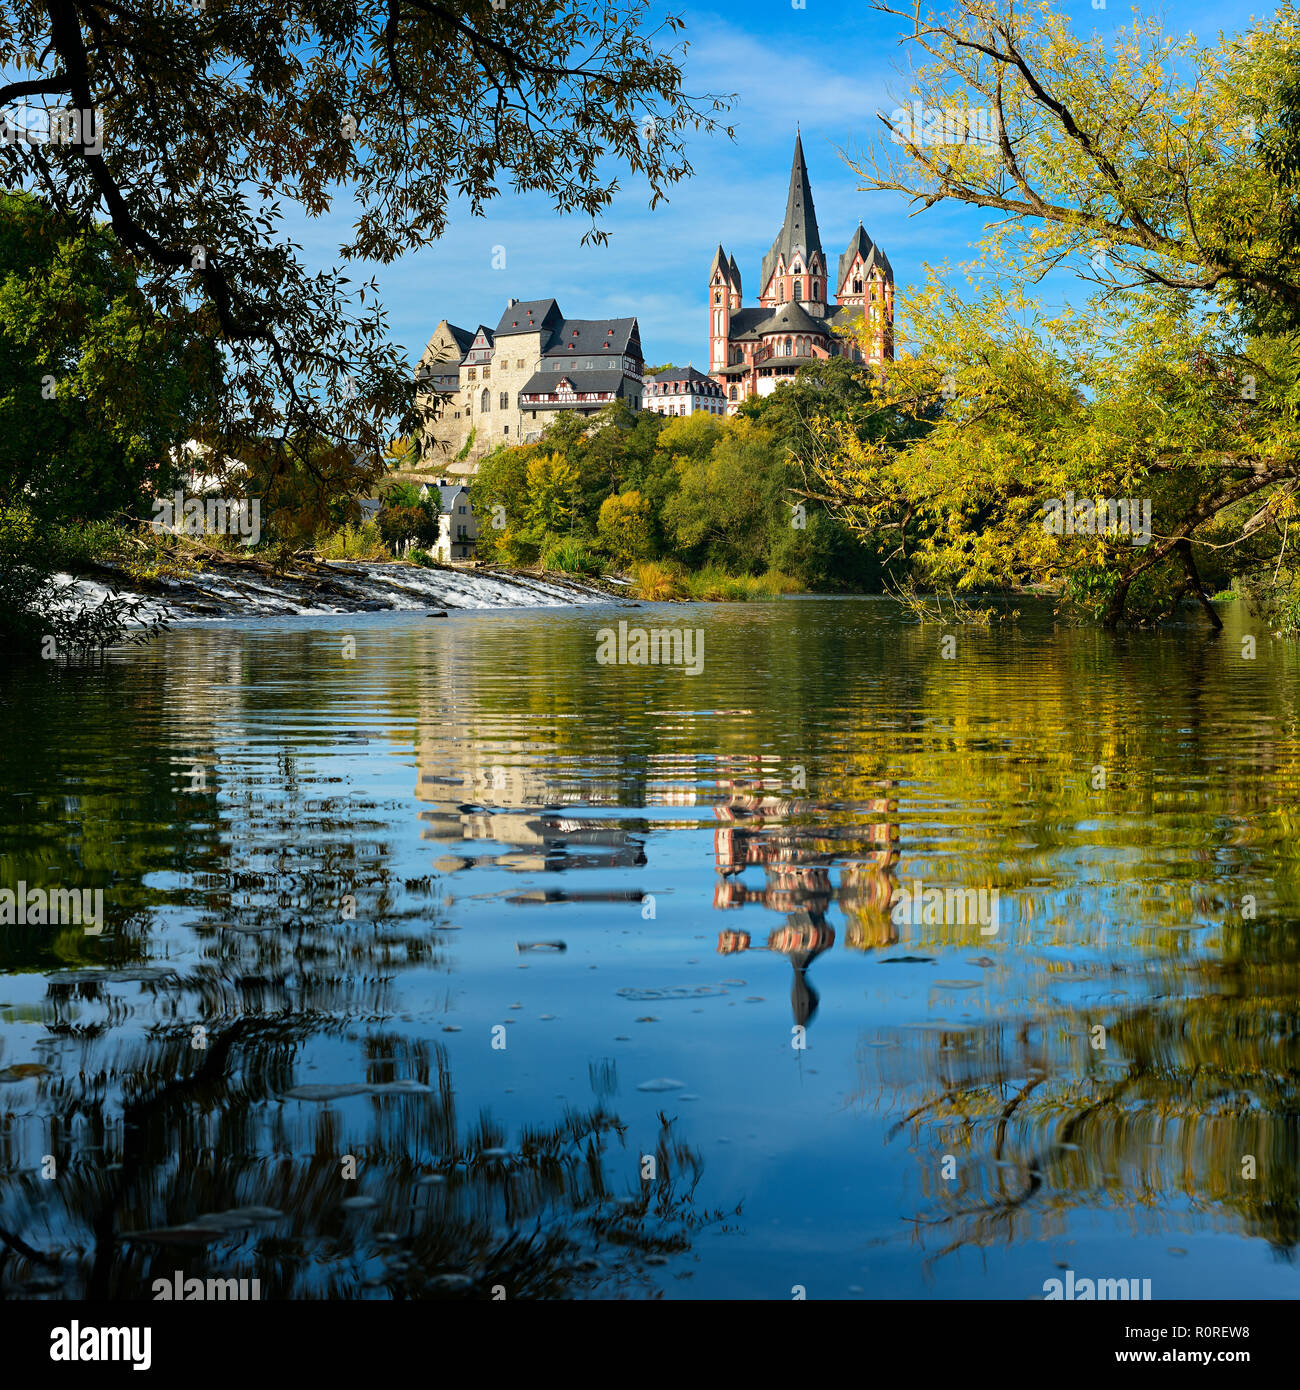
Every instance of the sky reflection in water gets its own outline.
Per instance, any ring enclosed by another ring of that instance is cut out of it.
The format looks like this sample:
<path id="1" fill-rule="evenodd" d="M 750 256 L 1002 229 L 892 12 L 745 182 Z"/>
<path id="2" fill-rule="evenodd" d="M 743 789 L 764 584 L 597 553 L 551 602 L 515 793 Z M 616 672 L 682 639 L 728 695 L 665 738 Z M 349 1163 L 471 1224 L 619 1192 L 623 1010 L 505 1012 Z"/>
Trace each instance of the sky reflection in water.
<path id="1" fill-rule="evenodd" d="M 809 1297 L 1038 1297 L 1054 1275 L 1151 1278 L 1154 1296 L 1296 1297 L 1300 1188 L 1296 795 L 1300 782 L 1295 652 L 1261 631 L 1257 660 L 1242 660 L 1243 613 L 1215 640 L 1198 627 L 1120 638 L 1026 614 L 1019 625 L 959 632 L 955 660 L 885 601 L 802 599 L 772 604 L 456 614 L 446 622 L 389 614 L 182 628 L 91 673 L 9 672 L 0 677 L 1 882 L 104 888 L 108 928 L 0 926 L 0 1288 L 148 1299 L 152 1280 L 184 1274 L 259 1277 L 263 1297 L 528 1296 Z M 617 618 L 704 628 L 705 671 L 597 665 L 596 630 Z M 928 888 L 998 889 L 999 928 L 890 919 L 891 895 L 919 880 Z"/>

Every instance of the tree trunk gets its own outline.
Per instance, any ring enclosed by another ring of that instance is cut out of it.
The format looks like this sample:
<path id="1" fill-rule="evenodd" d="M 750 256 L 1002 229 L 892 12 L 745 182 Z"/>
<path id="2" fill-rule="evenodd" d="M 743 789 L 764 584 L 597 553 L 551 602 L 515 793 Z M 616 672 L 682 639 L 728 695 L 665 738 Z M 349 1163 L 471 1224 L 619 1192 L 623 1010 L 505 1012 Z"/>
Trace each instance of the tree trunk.
<path id="1" fill-rule="evenodd" d="M 1194 556 L 1189 541 L 1185 538 L 1177 542 L 1177 548 L 1192 590 L 1207 614 L 1215 630 L 1222 630 L 1223 623 L 1204 591 L 1195 562 Z"/>

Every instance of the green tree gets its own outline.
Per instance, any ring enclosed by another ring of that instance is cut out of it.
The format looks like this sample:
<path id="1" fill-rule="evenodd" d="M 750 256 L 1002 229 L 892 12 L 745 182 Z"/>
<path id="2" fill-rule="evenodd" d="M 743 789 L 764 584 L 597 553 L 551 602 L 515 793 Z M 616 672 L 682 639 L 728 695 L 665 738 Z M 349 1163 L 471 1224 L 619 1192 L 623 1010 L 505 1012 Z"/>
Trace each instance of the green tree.
<path id="1" fill-rule="evenodd" d="M 95 226 L 73 233 L 39 198 L 0 193 L 0 501 L 21 502 L 42 520 L 103 517 L 120 511 L 148 515 L 147 499 L 168 491 L 176 482 L 172 451 L 190 437 L 211 405 L 208 388 L 211 353 L 186 319 L 166 319 L 155 314 L 139 287 L 133 267 L 110 231 Z"/>
<path id="2" fill-rule="evenodd" d="M 479 524 L 479 536 L 476 550 L 480 558 L 515 564 L 533 557 L 520 550 L 521 534 L 528 526 L 529 497 L 528 472 L 529 462 L 538 452 L 534 445 L 496 449 L 481 461 L 477 473 L 469 480 L 471 503 Z"/>
<path id="3" fill-rule="evenodd" d="M 625 562 L 646 558 L 651 552 L 653 542 L 649 501 L 637 491 L 633 490 L 607 497 L 600 508 L 597 531 L 600 539 L 614 557 Z"/>
<path id="4" fill-rule="evenodd" d="M 467 0 L 453 7 L 436 0 L 395 0 L 378 7 L 323 0 L 309 6 L 282 0 L 256 6 L 169 0 L 142 9 L 129 0 L 56 0 L 48 7 L 10 3 L 0 30 L 0 106 L 31 98 L 96 114 L 95 128 L 72 131 L 76 139 L 6 146 L 8 184 L 44 192 L 69 229 L 102 217 L 141 267 L 140 291 L 164 318 L 192 314 L 198 331 L 220 347 L 223 438 L 212 441 L 230 454 L 236 434 L 271 439 L 318 433 L 378 460 L 394 433 L 410 437 L 421 425 L 415 379 L 389 337 L 373 284 L 353 285 L 351 261 L 388 262 L 441 236 L 453 195 L 478 215 L 502 187 L 545 195 L 555 210 L 591 219 L 584 239 L 604 240 L 599 222 L 627 175 L 646 181 L 652 207 L 692 172 L 684 144 L 688 133 L 721 131 L 728 98 L 688 96 L 683 87 L 679 18 L 652 15 L 649 0 L 609 0 L 594 8 L 577 0 Z M 314 219 L 328 212 L 341 192 L 355 208 L 350 236 L 329 271 L 308 270 L 284 227 L 286 202 Z"/>
<path id="5" fill-rule="evenodd" d="M 528 503 L 525 515 L 531 537 L 540 543 L 547 535 L 556 535 L 569 530 L 576 515 L 579 474 L 577 466 L 564 456 L 552 453 L 537 453 L 527 464 Z"/>
<path id="6" fill-rule="evenodd" d="M 766 567 L 765 537 L 784 465 L 768 434 L 748 421 L 719 422 L 714 416 L 693 415 L 674 422 L 660 436 L 665 448 L 686 450 L 676 456 L 678 488 L 665 504 L 664 519 L 681 551 L 695 564 L 717 564 L 736 574 L 757 573 Z"/>
<path id="7" fill-rule="evenodd" d="M 900 190 L 924 206 L 951 197 L 1001 214 L 980 247 L 985 263 L 1001 277 L 966 300 L 932 271 L 927 287 L 907 297 L 900 355 L 882 388 L 882 408 L 933 427 L 902 446 L 828 420 L 810 451 L 809 465 L 845 520 L 864 534 L 887 534 L 896 553 L 935 583 L 967 588 L 1033 582 L 1059 585 L 1108 621 L 1163 618 L 1188 597 L 1219 623 L 1207 594 L 1229 574 L 1267 584 L 1276 599 L 1300 612 L 1300 574 L 1290 568 L 1288 533 L 1300 471 L 1300 370 L 1289 338 L 1247 337 L 1252 325 L 1284 323 L 1300 299 L 1287 245 L 1288 194 L 1258 155 L 1284 117 L 1298 29 L 1293 10 L 1211 47 L 1165 34 L 1156 20 L 1140 21 L 1113 50 L 1073 34 L 1064 18 L 1043 8 L 1019 12 L 1001 0 L 960 0 L 953 13 L 928 24 L 908 14 L 914 43 L 926 54 L 909 96 L 927 110 L 983 110 L 993 115 L 995 133 L 934 145 L 909 127 L 900 110 L 882 119 L 900 141 L 857 169 L 868 188 Z M 1047 523 L 1068 497 L 1150 503 L 1152 531 L 1147 545 L 1116 534 L 1054 534 Z M 1100 286 L 1083 313 L 1049 313 L 1024 286 L 1063 262 Z"/>

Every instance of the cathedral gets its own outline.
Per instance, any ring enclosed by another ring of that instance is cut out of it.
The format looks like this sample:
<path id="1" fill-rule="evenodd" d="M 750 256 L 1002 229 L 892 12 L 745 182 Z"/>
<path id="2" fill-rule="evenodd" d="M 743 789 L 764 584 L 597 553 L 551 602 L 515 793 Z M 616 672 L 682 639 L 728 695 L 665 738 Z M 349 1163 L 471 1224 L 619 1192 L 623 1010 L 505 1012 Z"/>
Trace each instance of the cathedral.
<path id="1" fill-rule="evenodd" d="M 859 362 L 878 364 L 893 358 L 894 275 L 885 253 L 873 244 L 860 223 L 831 273 L 821 245 L 801 138 L 796 137 L 784 223 L 762 263 L 758 307 L 742 308 L 741 273 L 719 244 L 709 274 L 710 330 L 710 374 L 723 390 L 730 415 L 746 397 L 769 395 L 782 380 L 792 378 L 800 365 L 838 354 Z"/>

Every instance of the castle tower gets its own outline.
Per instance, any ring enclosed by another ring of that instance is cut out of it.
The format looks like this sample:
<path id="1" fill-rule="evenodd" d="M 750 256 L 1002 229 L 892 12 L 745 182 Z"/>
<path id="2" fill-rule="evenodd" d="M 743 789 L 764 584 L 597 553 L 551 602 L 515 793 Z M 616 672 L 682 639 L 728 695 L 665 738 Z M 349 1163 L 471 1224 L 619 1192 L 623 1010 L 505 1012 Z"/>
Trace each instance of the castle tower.
<path id="1" fill-rule="evenodd" d="M 820 241 L 814 205 L 800 136 L 796 135 L 784 223 L 762 263 L 759 305 L 770 307 L 797 302 L 813 317 L 826 317 L 829 295 L 825 258 Z"/>

